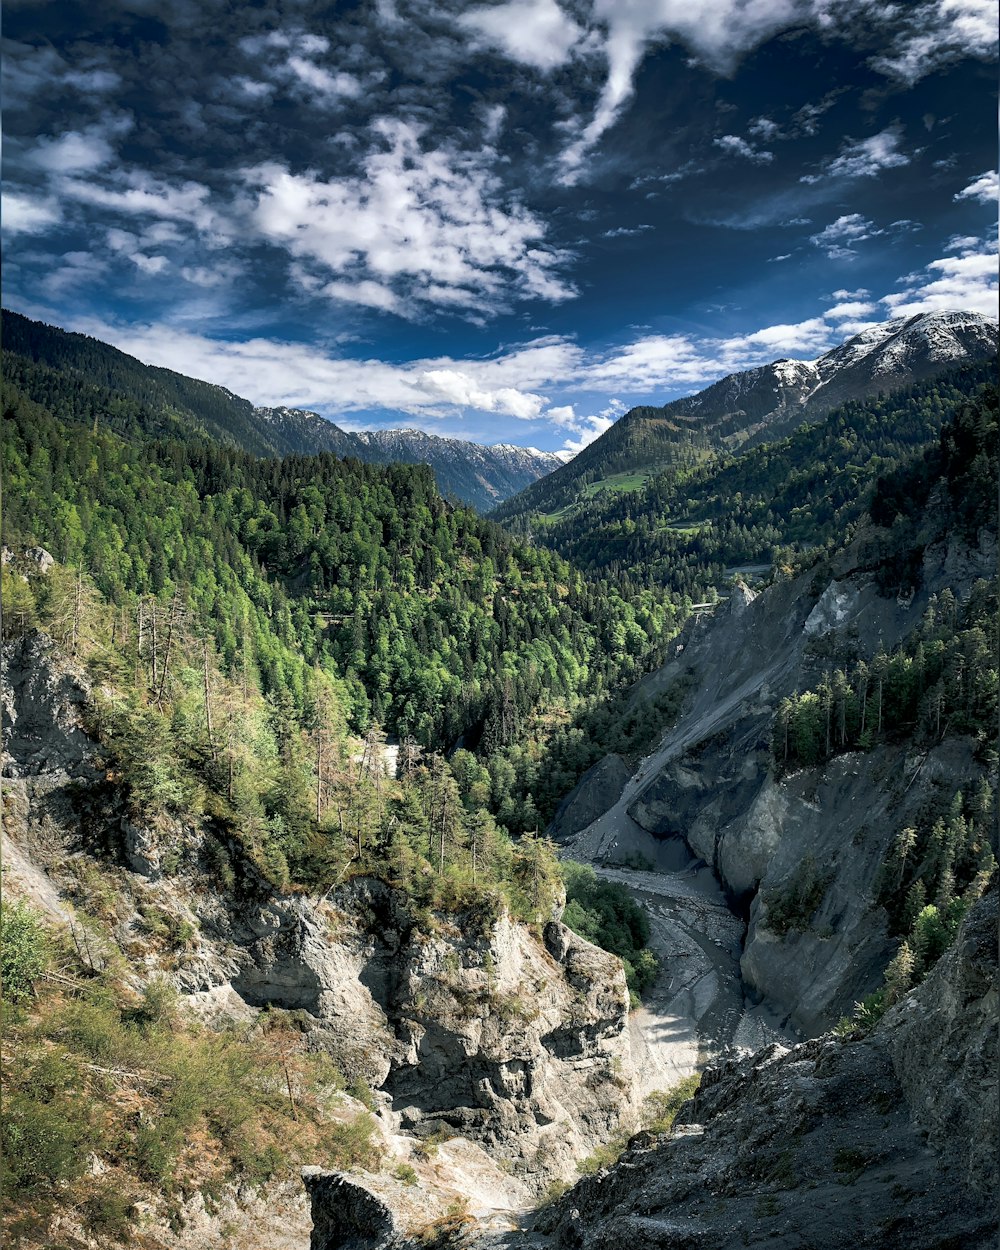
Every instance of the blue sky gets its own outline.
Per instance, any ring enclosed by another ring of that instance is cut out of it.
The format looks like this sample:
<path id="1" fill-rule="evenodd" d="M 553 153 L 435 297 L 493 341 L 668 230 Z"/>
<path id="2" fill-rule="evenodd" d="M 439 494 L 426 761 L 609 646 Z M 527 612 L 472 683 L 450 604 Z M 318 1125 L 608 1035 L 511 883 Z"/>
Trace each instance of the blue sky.
<path id="1" fill-rule="evenodd" d="M 483 441 L 578 449 L 634 403 L 658 403 L 694 391 L 730 371 L 781 356 L 813 357 L 866 324 L 933 308 L 967 308 L 997 316 L 996 13 L 993 0 L 514 0 L 499 5 L 395 0 L 335 4 L 294 0 L 235 6 L 224 0 L 5 1 L 4 305 L 114 343 L 144 360 L 219 383 L 259 404 L 310 407 L 348 428 L 407 425 Z"/>

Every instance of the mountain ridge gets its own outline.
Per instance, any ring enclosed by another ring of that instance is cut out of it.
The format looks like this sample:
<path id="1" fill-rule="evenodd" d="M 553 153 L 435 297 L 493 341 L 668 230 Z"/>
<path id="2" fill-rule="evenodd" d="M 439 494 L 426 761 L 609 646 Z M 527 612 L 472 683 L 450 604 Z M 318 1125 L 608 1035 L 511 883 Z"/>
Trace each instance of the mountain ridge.
<path id="1" fill-rule="evenodd" d="M 671 401 L 662 407 L 640 406 L 632 409 L 563 468 L 555 470 L 542 485 L 535 483 L 496 509 L 495 520 L 507 521 L 533 511 L 552 512 L 572 501 L 582 487 L 616 474 L 666 463 L 684 463 L 711 450 L 738 450 L 785 436 L 810 419 L 818 419 L 847 400 L 863 398 L 931 377 L 957 362 L 987 358 L 997 351 L 997 325 L 979 314 L 954 310 L 896 319 L 865 330 L 812 361 L 781 359 L 724 377 L 694 395 Z"/>
<path id="2" fill-rule="evenodd" d="M 3 309 L 3 344 L 4 352 L 72 378 L 75 386 L 90 385 L 118 397 L 125 392 L 142 410 L 133 423 L 151 433 L 188 437 L 193 433 L 266 457 L 327 452 L 371 463 L 427 463 L 435 471 L 441 491 L 485 512 L 562 464 L 562 455 L 504 444 L 486 445 L 408 429 L 349 432 L 315 412 L 285 406 L 261 407 L 218 384 L 195 379 L 169 369 L 149 365 L 96 338 L 50 326 Z M 100 407 L 112 408 L 114 397 L 90 395 L 94 417 Z"/>

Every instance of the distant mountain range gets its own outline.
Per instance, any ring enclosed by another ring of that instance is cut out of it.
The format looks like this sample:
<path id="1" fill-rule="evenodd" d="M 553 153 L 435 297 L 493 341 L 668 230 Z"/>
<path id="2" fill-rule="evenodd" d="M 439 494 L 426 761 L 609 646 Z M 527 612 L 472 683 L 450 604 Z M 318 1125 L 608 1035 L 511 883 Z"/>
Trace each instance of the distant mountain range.
<path id="1" fill-rule="evenodd" d="M 563 464 L 566 455 L 503 444 L 488 446 L 407 429 L 349 433 L 314 412 L 283 407 L 262 409 L 222 387 L 147 364 L 91 337 L 64 331 L 3 309 L 2 332 L 6 376 L 38 402 L 46 402 L 59 416 L 81 415 L 125 429 L 161 436 L 188 437 L 193 433 L 264 456 L 328 452 L 370 463 L 426 463 L 433 469 L 441 494 L 455 497 L 484 513 Z"/>
<path id="2" fill-rule="evenodd" d="M 688 461 L 708 451 L 734 450 L 779 439 L 804 423 L 816 420 L 848 400 L 865 398 L 929 378 L 956 364 L 988 359 L 997 353 L 997 324 L 974 312 L 945 311 L 894 320 L 869 328 L 813 361 L 780 360 L 726 377 L 697 394 L 657 407 L 635 407 L 568 463 L 497 508 L 495 518 L 504 521 L 533 512 L 553 513 L 577 498 L 581 490 L 612 477 Z"/>
<path id="3" fill-rule="evenodd" d="M 567 462 L 567 454 L 501 444 L 487 446 L 407 428 L 349 433 L 311 410 L 258 407 L 222 387 L 144 363 L 97 339 L 55 328 L 4 309 L 2 324 L 5 377 L 61 415 L 106 423 L 125 432 L 188 438 L 194 434 L 265 456 L 327 452 L 371 463 L 426 463 L 434 470 L 440 491 L 504 521 L 533 512 L 554 512 L 576 498 L 582 489 L 616 475 L 647 471 L 720 450 L 734 450 L 777 439 L 850 399 L 863 398 L 927 378 L 956 363 L 986 359 L 997 351 L 997 326 L 979 314 L 958 312 L 924 314 L 874 326 L 813 361 L 781 360 L 727 377 L 698 393 L 660 407 L 634 407 L 597 440 Z"/>

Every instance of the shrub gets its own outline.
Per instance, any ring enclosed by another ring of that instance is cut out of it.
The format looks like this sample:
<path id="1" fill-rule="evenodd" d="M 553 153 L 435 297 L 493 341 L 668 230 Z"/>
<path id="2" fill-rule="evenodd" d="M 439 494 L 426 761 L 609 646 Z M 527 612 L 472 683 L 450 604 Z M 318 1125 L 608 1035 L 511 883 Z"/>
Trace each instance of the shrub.
<path id="1" fill-rule="evenodd" d="M 654 1091 L 645 1099 L 642 1120 L 643 1126 L 647 1131 L 660 1134 L 669 1132 L 682 1105 L 694 1096 L 700 1086 L 701 1076 L 696 1073 L 686 1078 L 667 1091 Z"/>
<path id="2" fill-rule="evenodd" d="M 0 903 L 0 984 L 5 1001 L 17 1005 L 32 997 L 34 983 L 46 968 L 49 952 L 45 933 L 36 913 L 23 902 L 17 901 L 11 904 Z"/>

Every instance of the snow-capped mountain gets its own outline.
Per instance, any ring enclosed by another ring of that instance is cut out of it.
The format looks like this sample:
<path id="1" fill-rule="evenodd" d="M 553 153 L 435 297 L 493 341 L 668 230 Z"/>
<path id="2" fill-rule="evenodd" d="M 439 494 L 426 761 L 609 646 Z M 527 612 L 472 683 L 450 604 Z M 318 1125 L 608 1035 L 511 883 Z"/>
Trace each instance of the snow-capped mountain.
<path id="1" fill-rule="evenodd" d="M 256 408 L 253 413 L 277 440 L 301 452 L 330 451 L 341 457 L 350 456 L 367 463 L 425 463 L 433 469 L 441 493 L 458 498 L 484 513 L 566 462 L 565 453 L 543 451 L 508 444 L 482 445 L 460 439 L 443 437 L 412 428 L 347 432 L 313 411 L 283 408 Z"/>
<path id="2" fill-rule="evenodd" d="M 924 380 L 952 366 L 991 358 L 997 354 L 997 324 L 978 313 L 943 311 L 897 319 L 868 327 L 815 360 L 782 359 L 725 377 L 695 395 L 672 401 L 664 406 L 633 408 L 570 462 L 497 509 L 497 519 L 508 519 L 534 510 L 551 512 L 575 499 L 584 479 L 592 483 L 614 475 L 664 464 L 695 447 L 734 450 L 781 438 L 805 422 L 817 420 L 838 405 Z"/>
<path id="3" fill-rule="evenodd" d="M 774 437 L 779 430 L 787 430 L 850 399 L 862 397 L 927 378 L 951 364 L 984 358 L 997 352 L 997 323 L 972 312 L 944 311 L 897 319 L 869 327 L 815 360 L 782 360 L 729 376 L 696 395 L 664 406 L 664 414 L 686 421 L 727 442 L 760 441 L 761 436 Z"/>

